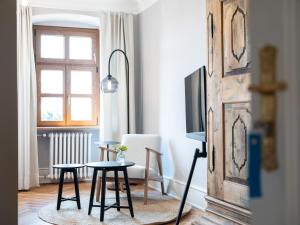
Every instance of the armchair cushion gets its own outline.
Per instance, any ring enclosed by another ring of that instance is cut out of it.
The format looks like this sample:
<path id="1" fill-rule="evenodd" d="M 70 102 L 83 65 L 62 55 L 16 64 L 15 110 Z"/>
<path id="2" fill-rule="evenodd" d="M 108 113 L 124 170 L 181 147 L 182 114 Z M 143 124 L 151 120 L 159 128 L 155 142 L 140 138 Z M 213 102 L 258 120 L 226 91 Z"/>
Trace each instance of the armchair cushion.
<path id="1" fill-rule="evenodd" d="M 154 149 L 154 153 L 150 153 L 149 170 L 149 176 L 159 176 L 157 165 L 157 156 L 155 152 L 160 152 L 161 139 L 159 135 L 149 134 L 125 134 L 122 138 L 122 145 L 128 146 L 128 151 L 125 153 L 127 161 L 131 161 L 135 163 L 135 166 L 128 168 L 128 177 L 132 179 L 145 179 L 146 159 L 146 148 Z M 113 172 L 108 172 L 106 177 L 114 177 Z M 117 156 L 113 152 L 110 158 L 113 159 Z M 119 177 L 123 177 L 123 173 L 119 173 Z M 98 174 L 101 176 L 101 173 Z"/>
<path id="2" fill-rule="evenodd" d="M 135 162 L 137 166 L 142 166 L 144 169 L 146 166 L 146 152 L 145 147 L 149 148 L 154 149 L 159 152 L 160 150 L 161 138 L 159 135 L 151 134 L 124 134 L 122 138 L 122 145 L 124 145 L 128 146 L 128 151 L 124 154 L 126 154 L 126 160 Z M 157 171 L 157 166 L 156 155 L 154 154 L 150 154 L 150 170 L 151 168 L 156 171 Z"/>

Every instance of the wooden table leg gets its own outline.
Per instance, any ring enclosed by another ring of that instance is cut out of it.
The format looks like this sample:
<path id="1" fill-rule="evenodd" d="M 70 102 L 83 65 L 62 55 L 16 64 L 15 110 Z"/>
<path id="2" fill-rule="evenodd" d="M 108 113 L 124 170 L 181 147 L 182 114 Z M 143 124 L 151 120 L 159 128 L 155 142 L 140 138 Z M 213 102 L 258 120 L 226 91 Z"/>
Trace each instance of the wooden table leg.
<path id="1" fill-rule="evenodd" d="M 124 179 L 126 187 L 127 196 L 129 208 L 131 216 L 132 217 L 134 217 L 134 213 L 133 209 L 131 196 L 130 187 L 128 179 L 127 168 L 125 168 L 123 172 L 124 172 Z"/>
<path id="2" fill-rule="evenodd" d="M 96 200 L 98 203 L 100 199 L 101 185 L 101 179 L 98 179 L 97 182 L 96 198 Z"/>
<path id="3" fill-rule="evenodd" d="M 76 167 L 73 171 L 74 179 L 74 185 L 76 197 L 76 200 L 78 209 L 81 209 L 80 196 L 79 192 L 79 188 L 77 174 L 77 170 Z"/>
<path id="4" fill-rule="evenodd" d="M 106 171 L 105 168 L 102 172 L 102 183 L 101 198 L 100 216 L 100 220 L 102 223 L 104 219 L 105 205 L 106 184 Z"/>
<path id="5" fill-rule="evenodd" d="M 61 169 L 60 173 L 59 188 L 58 193 L 57 206 L 57 210 L 59 210 L 61 205 L 62 193 L 63 189 L 64 177 L 64 173 L 65 173 L 64 169 Z"/>
<path id="6" fill-rule="evenodd" d="M 115 186 L 116 202 L 119 207 L 120 205 L 120 201 L 119 190 L 119 186 L 118 171 L 116 170 L 114 171 L 115 181 Z M 117 208 L 117 211 L 120 211 L 120 208 Z"/>
<path id="7" fill-rule="evenodd" d="M 92 184 L 90 196 L 90 200 L 89 204 L 88 215 L 92 214 L 91 213 L 92 208 L 93 206 L 94 198 L 95 190 L 97 175 L 98 170 L 94 168 L 93 176 L 92 180 Z"/>

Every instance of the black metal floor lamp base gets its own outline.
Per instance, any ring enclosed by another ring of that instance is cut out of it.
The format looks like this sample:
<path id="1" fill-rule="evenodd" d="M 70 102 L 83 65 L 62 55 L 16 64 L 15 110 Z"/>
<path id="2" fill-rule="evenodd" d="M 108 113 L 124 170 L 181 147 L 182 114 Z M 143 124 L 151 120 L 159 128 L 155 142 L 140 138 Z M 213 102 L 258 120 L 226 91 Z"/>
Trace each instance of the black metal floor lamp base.
<path id="1" fill-rule="evenodd" d="M 206 147 L 206 143 L 204 142 L 202 143 L 202 147 L 203 151 L 201 153 L 199 149 L 196 149 L 195 151 L 194 158 L 192 164 L 188 179 L 184 193 L 184 194 L 181 201 L 180 207 L 177 218 L 176 223 L 176 225 L 179 225 L 182 214 L 186 200 L 188 193 L 191 182 L 193 175 L 194 171 L 197 161 L 198 158 L 206 158 L 207 156 Z"/>

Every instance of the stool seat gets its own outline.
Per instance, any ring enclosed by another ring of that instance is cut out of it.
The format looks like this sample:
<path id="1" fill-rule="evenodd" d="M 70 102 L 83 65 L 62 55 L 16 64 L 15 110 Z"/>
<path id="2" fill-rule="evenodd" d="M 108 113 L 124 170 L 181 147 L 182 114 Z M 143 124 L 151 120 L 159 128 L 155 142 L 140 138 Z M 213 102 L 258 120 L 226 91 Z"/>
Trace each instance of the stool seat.
<path id="1" fill-rule="evenodd" d="M 81 209 L 80 196 L 79 192 L 79 188 L 77 174 L 77 169 L 85 167 L 85 165 L 81 164 L 58 164 L 51 166 L 56 169 L 60 169 L 60 174 L 59 185 L 57 203 L 57 210 L 59 210 L 61 205 L 61 202 L 64 201 L 76 201 L 78 209 Z M 64 180 L 64 174 L 66 173 L 69 172 L 73 173 L 73 179 L 76 197 L 70 198 L 66 198 L 62 197 L 63 188 Z"/>

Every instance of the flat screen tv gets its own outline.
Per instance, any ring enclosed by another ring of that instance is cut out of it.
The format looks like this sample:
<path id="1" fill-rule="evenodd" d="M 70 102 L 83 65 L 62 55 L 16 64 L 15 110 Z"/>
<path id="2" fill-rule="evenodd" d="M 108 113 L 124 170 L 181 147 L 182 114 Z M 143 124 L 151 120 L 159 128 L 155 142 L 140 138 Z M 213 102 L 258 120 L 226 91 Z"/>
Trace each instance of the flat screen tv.
<path id="1" fill-rule="evenodd" d="M 185 78 L 185 94 L 186 116 L 186 129 L 187 137 L 201 141 L 206 143 L 206 111 L 207 103 L 206 80 L 206 72 L 205 65 Z"/>

